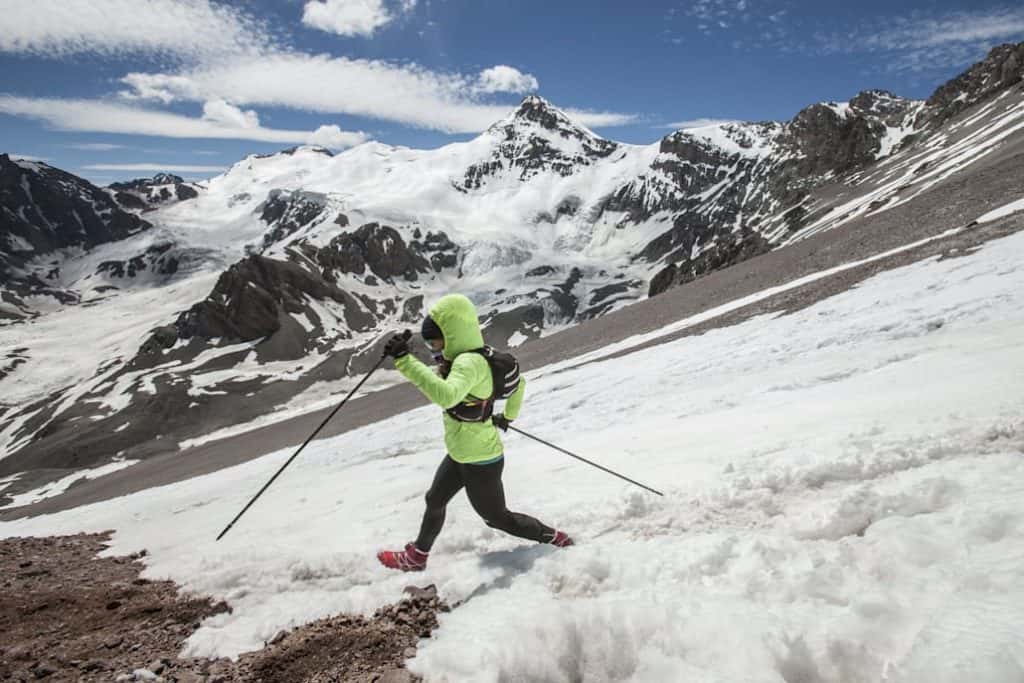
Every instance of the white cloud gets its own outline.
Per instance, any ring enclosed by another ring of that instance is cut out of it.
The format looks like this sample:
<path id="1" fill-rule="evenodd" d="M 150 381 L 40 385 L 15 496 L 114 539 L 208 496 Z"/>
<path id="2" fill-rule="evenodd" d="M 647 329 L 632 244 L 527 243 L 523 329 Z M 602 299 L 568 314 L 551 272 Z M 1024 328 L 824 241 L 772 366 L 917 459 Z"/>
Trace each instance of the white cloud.
<path id="1" fill-rule="evenodd" d="M 3 29 L 0 33 L 0 52 L 25 53 L 37 56 L 61 58 L 80 53 L 111 55 L 140 52 L 164 54 L 187 60 L 202 59 L 229 53 L 251 53 L 269 46 L 273 41 L 260 23 L 231 6 L 203 0 L 105 0 L 34 0 L 3 3 Z"/>
<path id="2" fill-rule="evenodd" d="M 142 172 L 153 171 L 175 173 L 192 173 L 221 172 L 226 170 L 226 166 L 166 164 L 155 162 L 145 162 L 141 163 L 111 164 L 93 164 L 80 167 L 86 170 L 117 171 L 138 171 Z"/>
<path id="3" fill-rule="evenodd" d="M 308 137 L 307 142 L 308 144 L 320 146 L 334 149 L 352 146 L 350 139 L 351 133 L 343 131 L 336 125 L 333 124 L 329 125 L 322 125 Z"/>
<path id="4" fill-rule="evenodd" d="M 85 122 L 78 125 L 64 110 L 48 113 L 26 105 L 29 99 L 6 97 L 7 112 L 47 120 L 64 130 L 135 132 L 141 126 L 147 135 L 273 140 L 302 135 L 301 131 L 276 131 L 262 127 L 253 108 L 274 107 L 328 114 L 347 114 L 453 133 L 480 132 L 507 114 L 511 106 L 493 104 L 485 98 L 496 93 L 536 92 L 540 87 L 533 75 L 499 64 L 475 74 L 432 70 L 415 64 L 308 54 L 278 45 L 266 27 L 233 4 L 201 0 L 103 0 L 35 0 L 4 9 L 4 28 L 0 35 L 0 51 L 60 57 L 86 52 L 108 55 L 136 52 L 173 57 L 175 65 L 160 73 L 129 73 L 121 79 L 127 87 L 120 95 L 126 100 L 164 103 L 195 102 L 203 107 L 203 118 L 195 119 L 139 107 L 126 109 L 126 122 L 102 121 L 91 113 L 111 102 L 89 100 Z M 351 12 L 370 18 L 357 30 L 373 32 L 387 14 L 390 22 L 413 9 L 417 0 L 306 1 L 303 20 L 325 23 L 333 16 L 335 32 L 355 29 L 341 21 Z M 576 112 L 583 124 L 597 126 L 620 125 L 636 117 L 610 112 Z M 329 129 L 318 136 L 352 144 L 363 135 Z"/>
<path id="5" fill-rule="evenodd" d="M 224 60 L 208 66 L 174 74 L 130 73 L 121 80 L 132 89 L 124 93 L 128 98 L 157 100 L 162 102 L 183 101 L 206 102 L 222 100 L 237 106 L 281 107 L 330 114 L 345 114 L 384 120 L 451 133 L 469 133 L 482 131 L 508 114 L 511 106 L 481 103 L 477 98 L 483 73 L 492 72 L 491 85 L 496 85 L 498 76 L 505 79 L 504 86 L 511 87 L 518 78 L 520 85 L 536 86 L 536 78 L 509 67 L 485 70 L 476 79 L 456 73 L 439 73 L 414 64 L 395 64 L 378 60 L 362 60 L 296 53 L 274 53 L 252 58 Z M 636 120 L 634 115 L 609 112 L 574 111 L 570 113 L 584 125 L 599 126 L 621 125 Z"/>
<path id="6" fill-rule="evenodd" d="M 666 124 L 660 127 L 676 130 L 680 130 L 705 127 L 729 123 L 737 123 L 732 119 L 702 118 L 679 121 Z"/>
<path id="7" fill-rule="evenodd" d="M 43 157 L 32 155 L 28 155 L 16 153 L 8 153 L 8 156 L 12 159 L 17 159 L 27 161 L 42 161 L 40 162 L 48 161 L 48 157 Z"/>
<path id="8" fill-rule="evenodd" d="M 182 138 L 237 139 L 292 144 L 309 144 L 314 136 L 324 137 L 319 131 L 284 130 L 260 127 L 244 127 L 220 120 L 196 118 L 106 101 L 47 98 L 28 98 L 0 94 L 0 113 L 22 116 L 44 121 L 59 130 L 98 132 Z M 339 132 L 330 138 L 336 148 L 355 145 L 365 141 L 368 137 L 360 132 Z"/>
<path id="9" fill-rule="evenodd" d="M 484 70 L 480 73 L 476 87 L 477 91 L 483 93 L 496 93 L 500 92 L 517 93 L 528 93 L 538 91 L 539 85 L 537 80 L 532 74 L 525 74 L 514 68 L 506 65 L 497 65 Z"/>
<path id="10" fill-rule="evenodd" d="M 362 60 L 295 53 L 274 53 L 252 58 L 224 60 L 185 72 L 173 74 L 130 73 L 121 80 L 131 88 L 127 96 L 168 102 L 178 100 L 204 102 L 221 99 L 239 106 L 272 106 L 335 114 L 356 115 L 449 132 L 479 132 L 508 113 L 509 107 L 479 103 L 471 97 L 475 80 L 456 74 L 437 73 L 414 64 L 399 65 L 377 60 Z"/>
<path id="11" fill-rule="evenodd" d="M 405 0 L 399 4 L 397 15 L 387 8 L 383 0 L 310 0 L 304 5 L 302 23 L 309 27 L 344 36 L 370 36 L 378 29 L 394 21 L 397 17 L 413 8 L 416 4 L 415 0 Z"/>
<path id="12" fill-rule="evenodd" d="M 217 98 L 203 104 L 203 119 L 218 125 L 247 129 L 258 129 L 260 125 L 257 113 L 251 110 L 245 111 Z"/>
<path id="13" fill-rule="evenodd" d="M 67 148 L 85 151 L 99 151 L 103 152 L 116 150 L 125 148 L 124 145 L 105 143 L 81 143 L 79 144 L 74 144 L 66 145 Z"/>
<path id="14" fill-rule="evenodd" d="M 597 112 L 589 110 L 571 109 L 562 109 L 571 119 L 585 126 L 597 128 L 604 127 L 613 127 L 631 124 L 636 122 L 638 118 L 635 114 L 629 114 L 610 112 Z"/>

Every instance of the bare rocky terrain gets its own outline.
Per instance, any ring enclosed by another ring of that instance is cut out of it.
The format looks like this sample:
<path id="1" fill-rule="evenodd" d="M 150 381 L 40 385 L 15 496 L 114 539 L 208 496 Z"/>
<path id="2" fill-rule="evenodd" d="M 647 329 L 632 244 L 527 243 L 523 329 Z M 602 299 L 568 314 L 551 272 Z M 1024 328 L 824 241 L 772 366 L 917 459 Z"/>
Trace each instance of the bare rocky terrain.
<path id="1" fill-rule="evenodd" d="M 400 683 L 418 680 L 404 669 L 404 661 L 415 655 L 417 640 L 428 637 L 437 625 L 436 612 L 449 610 L 432 588 L 407 588 L 408 597 L 398 603 L 380 608 L 372 618 L 344 615 L 323 619 L 277 635 L 260 651 L 243 655 L 238 661 L 178 658 L 185 642 L 205 618 L 231 608 L 202 596 L 180 594 L 174 583 L 141 578 L 143 553 L 127 557 L 98 557 L 110 535 L 82 535 L 41 538 L 10 538 L 0 541 L 0 575 L 4 580 L 0 599 L 0 681 L 159 681 L 186 683 L 326 683 L 331 682 Z"/>

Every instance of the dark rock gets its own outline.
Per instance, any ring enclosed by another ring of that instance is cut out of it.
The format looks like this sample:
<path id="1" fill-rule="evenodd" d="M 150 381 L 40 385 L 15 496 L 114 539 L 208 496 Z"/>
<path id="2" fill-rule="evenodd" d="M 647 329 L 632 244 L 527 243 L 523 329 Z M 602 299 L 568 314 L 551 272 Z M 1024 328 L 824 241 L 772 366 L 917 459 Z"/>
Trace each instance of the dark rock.
<path id="1" fill-rule="evenodd" d="M 525 277 L 538 277 L 552 274 L 556 272 L 556 268 L 548 265 L 544 265 L 533 268 L 525 273 Z"/>
<path id="2" fill-rule="evenodd" d="M 1016 44 L 1004 44 L 993 48 L 981 62 L 974 64 L 971 68 L 939 87 L 926 102 L 928 109 L 924 114 L 929 125 L 936 126 L 974 105 L 989 99 L 1008 88 L 1020 83 L 1024 75 L 1024 42 Z"/>
<path id="3" fill-rule="evenodd" d="M 353 231 L 343 233 L 334 238 L 326 247 L 315 250 L 312 256 L 324 270 L 363 275 L 368 269 L 381 279 L 390 283 L 397 277 L 410 281 L 418 280 L 418 274 L 431 270 L 427 260 L 415 249 L 406 244 L 396 229 L 376 223 L 368 223 Z"/>
<path id="4" fill-rule="evenodd" d="M 278 349 L 281 358 L 298 356 L 306 351 L 307 335 L 288 313 L 307 313 L 306 295 L 318 300 L 330 299 L 344 306 L 345 323 L 353 330 L 367 330 L 375 322 L 352 295 L 294 263 L 253 255 L 233 265 L 223 273 L 209 296 L 180 315 L 175 325 L 179 339 L 201 338 L 206 340 L 217 338 L 227 341 L 250 341 L 271 337 L 286 325 L 292 326 L 293 341 Z"/>
<path id="5" fill-rule="evenodd" d="M 159 173 L 151 178 L 144 178 L 123 182 L 112 183 L 109 188 L 114 194 L 115 200 L 125 209 L 146 211 L 172 200 L 184 201 L 198 197 L 199 193 L 195 184 L 186 182 L 179 176 L 166 173 Z"/>
<path id="6" fill-rule="evenodd" d="M 261 212 L 260 219 L 272 228 L 263 236 L 263 245 L 264 249 L 298 231 L 313 224 L 325 211 L 327 204 L 327 198 L 325 194 L 298 190 L 289 191 L 279 190 L 271 190 L 267 199 L 260 208 Z"/>
<path id="7" fill-rule="evenodd" d="M 9 284 L 14 276 L 13 272 L 24 265 L 27 259 L 67 247 L 91 248 L 100 244 L 122 239 L 151 227 L 149 223 L 121 209 L 107 192 L 78 177 L 41 163 L 22 166 L 11 160 L 7 154 L 0 154 L 0 284 Z M 26 278 L 19 276 L 23 284 L 32 285 Z"/>
<path id="8" fill-rule="evenodd" d="M 694 280 L 715 270 L 727 267 L 769 251 L 772 246 L 758 233 L 751 232 L 737 238 L 733 241 L 725 244 L 719 244 L 701 253 L 697 258 L 676 264 L 671 264 L 661 271 L 652 279 L 648 294 L 653 297 L 671 287 L 681 285 Z"/>

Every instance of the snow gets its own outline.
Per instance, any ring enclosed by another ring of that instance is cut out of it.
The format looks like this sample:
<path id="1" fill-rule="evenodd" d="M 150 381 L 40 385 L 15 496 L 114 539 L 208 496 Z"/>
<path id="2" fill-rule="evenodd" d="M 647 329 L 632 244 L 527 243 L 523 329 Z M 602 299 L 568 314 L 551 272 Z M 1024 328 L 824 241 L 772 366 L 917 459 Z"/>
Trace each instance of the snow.
<path id="1" fill-rule="evenodd" d="M 975 221 L 981 223 L 994 221 L 1010 215 L 1019 211 L 1024 210 L 1024 198 L 1011 202 L 984 214 Z"/>
<path id="2" fill-rule="evenodd" d="M 461 495 L 453 502 L 428 570 L 413 581 L 436 584 L 444 598 L 465 602 L 442 618 L 408 667 L 428 681 L 570 680 L 839 681 L 1012 681 L 1024 676 L 1024 463 L 1024 404 L 1018 379 L 1024 375 L 1024 234 L 1015 234 L 956 259 L 930 260 L 874 276 L 856 288 L 789 315 L 772 315 L 563 371 L 532 373 L 520 427 L 666 492 L 660 499 L 526 439 L 507 437 L 506 489 L 511 506 L 570 531 L 581 544 L 566 551 L 523 543 L 484 526 Z M 0 535 L 18 535 L 116 529 L 111 555 L 148 548 L 146 577 L 171 577 L 186 589 L 227 599 L 234 610 L 208 619 L 186 644 L 185 655 L 233 655 L 262 646 L 277 630 L 341 611 L 367 612 L 399 597 L 410 576 L 384 572 L 372 556 L 383 544 L 399 546 L 416 533 L 425 489 L 441 456 L 439 410 L 427 407 L 332 438 L 314 442 L 221 542 L 213 538 L 292 452 L 292 447 L 214 474 L 49 516 L 0 523 Z"/>
<path id="3" fill-rule="evenodd" d="M 26 361 L 15 368 L 4 380 L 4 402 L 15 405 L 26 405 L 41 397 L 62 391 L 51 419 L 69 408 L 77 401 L 105 384 L 124 362 L 133 357 L 154 327 L 174 319 L 177 313 L 206 295 L 218 276 L 211 272 L 160 287 L 122 292 L 116 297 L 101 299 L 90 305 L 65 306 L 15 325 L 0 326 L 0 347 L 29 349 L 24 356 Z M 11 454 L 32 435 L 20 432 L 34 412 L 24 412 L 16 417 L 0 431 L 0 454 Z M 128 398 L 115 395 L 109 399 L 112 406 L 122 405 Z M 38 424 L 35 429 L 42 429 L 46 424 Z"/>
<path id="4" fill-rule="evenodd" d="M 128 467 L 138 462 L 138 460 L 119 460 L 94 468 L 81 470 L 33 490 L 12 496 L 10 502 L 0 508 L 3 509 L 27 505 L 61 494 L 73 484 L 84 479 L 93 479 Z M 4 488 L 21 475 L 20 474 L 4 480 L 0 484 L 4 484 L 0 489 Z"/>
<path id="5" fill-rule="evenodd" d="M 509 337 L 508 341 L 508 345 L 511 349 L 517 347 L 530 339 L 525 335 L 520 332 L 516 331 Z"/>

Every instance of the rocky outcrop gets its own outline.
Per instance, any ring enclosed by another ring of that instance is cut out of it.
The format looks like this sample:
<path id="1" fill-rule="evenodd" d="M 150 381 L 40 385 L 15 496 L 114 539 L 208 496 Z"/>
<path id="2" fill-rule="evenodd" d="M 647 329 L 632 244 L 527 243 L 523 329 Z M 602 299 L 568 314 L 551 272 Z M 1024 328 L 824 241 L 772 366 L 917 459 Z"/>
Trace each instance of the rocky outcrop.
<path id="1" fill-rule="evenodd" d="M 376 223 L 368 223 L 351 232 L 345 232 L 332 239 L 327 246 L 319 249 L 306 245 L 302 246 L 304 253 L 316 261 L 325 276 L 336 280 L 340 274 L 351 274 L 363 276 L 369 273 L 391 284 L 399 277 L 407 281 L 416 281 L 420 274 L 431 271 L 430 263 L 418 250 L 410 248 L 394 228 Z"/>
<path id="2" fill-rule="evenodd" d="M 1024 42 L 1016 44 L 1006 44 L 998 46 L 991 50 L 984 60 L 974 65 L 968 70 L 939 87 L 926 102 L 927 108 L 922 114 L 925 124 L 932 126 L 938 125 L 968 108 L 992 97 L 1020 83 L 1024 77 Z"/>
<path id="3" fill-rule="evenodd" d="M 31 308 L 23 302 L 30 296 L 49 296 L 63 303 L 75 303 L 79 298 L 76 294 L 64 290 L 55 283 L 60 268 L 51 265 L 35 273 L 24 269 L 31 259 L 62 249 L 73 247 L 89 250 L 98 245 L 123 239 L 152 227 L 149 223 L 121 209 L 107 193 L 85 180 L 40 162 L 14 161 L 6 154 L 0 154 L 0 286 L 4 286 L 3 301 L 11 305 L 4 310 L 3 317 L 23 317 L 31 314 Z"/>
<path id="4" fill-rule="evenodd" d="M 39 162 L 14 162 L 5 154 L 0 154 L 0 256 L 5 260 L 41 255 L 62 248 L 74 246 L 88 249 L 96 245 L 121 239 L 151 227 L 149 223 L 121 210 L 104 191 L 83 179 Z"/>
<path id="5" fill-rule="evenodd" d="M 187 340 L 196 337 L 206 340 L 218 339 L 225 343 L 257 340 L 270 337 L 280 330 L 291 314 L 306 314 L 310 311 L 306 296 L 321 301 L 329 300 L 341 305 L 345 322 L 351 330 L 367 330 L 375 321 L 355 297 L 294 263 L 251 255 L 223 273 L 209 296 L 179 316 L 175 324 L 178 338 Z"/>
<path id="6" fill-rule="evenodd" d="M 144 252 L 129 259 L 103 261 L 97 268 L 97 273 L 102 274 L 110 278 L 134 278 L 143 273 L 151 273 L 163 276 L 169 276 L 175 274 L 179 267 L 179 257 L 173 243 L 161 243 L 147 248 Z"/>
<path id="7" fill-rule="evenodd" d="M 418 227 L 413 234 L 413 239 L 409 244 L 409 249 L 414 253 L 421 255 L 429 260 L 430 265 L 434 272 L 438 273 L 447 268 L 453 268 L 457 266 L 460 249 L 443 231 L 428 231 L 425 236 Z"/>
<path id="8" fill-rule="evenodd" d="M 327 196 L 321 193 L 298 190 L 288 191 L 276 189 L 270 192 L 267 199 L 260 208 L 260 219 L 270 227 L 269 231 L 263 235 L 263 250 L 304 228 L 313 225 L 325 212 L 327 205 Z"/>
<path id="9" fill-rule="evenodd" d="M 107 187 L 113 194 L 114 198 L 121 207 L 129 210 L 146 211 L 168 203 L 188 200 L 198 197 L 201 188 L 198 184 L 187 182 L 176 174 L 160 173 L 150 178 L 145 178 L 122 182 L 113 183 Z"/>
<path id="10" fill-rule="evenodd" d="M 749 232 L 724 243 L 716 244 L 700 253 L 697 257 L 677 263 L 671 263 L 655 275 L 649 286 L 648 295 L 653 297 L 673 287 L 688 283 L 716 270 L 730 266 L 771 250 L 771 244 L 756 232 Z"/>

